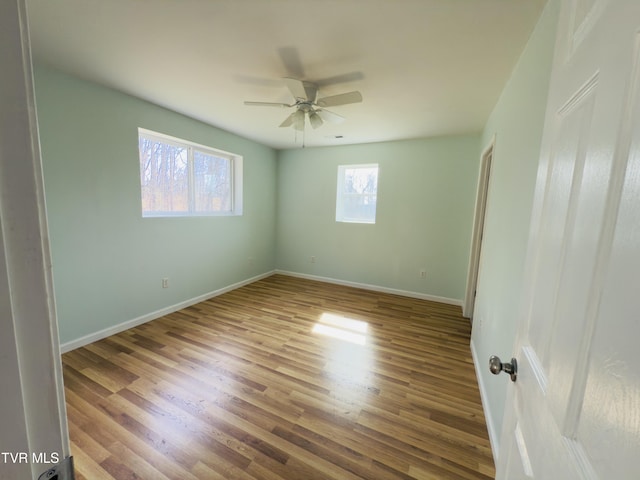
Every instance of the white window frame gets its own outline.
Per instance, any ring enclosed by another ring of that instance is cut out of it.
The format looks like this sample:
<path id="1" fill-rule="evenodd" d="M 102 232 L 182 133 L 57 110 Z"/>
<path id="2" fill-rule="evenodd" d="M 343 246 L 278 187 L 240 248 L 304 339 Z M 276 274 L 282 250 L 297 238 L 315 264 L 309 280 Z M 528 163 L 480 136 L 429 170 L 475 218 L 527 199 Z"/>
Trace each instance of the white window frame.
<path id="1" fill-rule="evenodd" d="M 339 165 L 338 168 L 337 194 L 336 201 L 336 222 L 349 223 L 376 224 L 377 210 L 378 184 L 380 172 L 379 164 L 375 163 L 371 163 L 369 164 L 361 164 Z M 377 168 L 376 190 L 376 194 L 353 194 L 345 193 L 344 189 L 345 183 L 345 172 L 349 169 L 370 169 L 373 168 Z M 344 201 L 346 196 L 361 196 L 359 197 L 371 196 L 375 196 L 375 211 L 373 219 L 368 219 L 352 217 L 347 216 L 344 210 Z"/>
<path id="2" fill-rule="evenodd" d="M 142 202 L 142 178 L 139 179 L 141 187 L 140 197 L 142 214 L 143 218 L 167 217 L 238 216 L 243 214 L 243 196 L 242 192 L 243 178 L 243 156 L 182 139 L 142 128 L 138 128 L 138 143 L 141 137 L 150 140 L 180 147 L 187 149 L 188 175 L 188 192 L 189 198 L 187 211 L 145 211 Z M 212 156 L 229 160 L 231 171 L 230 200 L 230 211 L 207 211 L 203 212 L 195 211 L 195 192 L 194 155 L 196 151 Z M 138 163 L 140 173 L 140 157 Z"/>

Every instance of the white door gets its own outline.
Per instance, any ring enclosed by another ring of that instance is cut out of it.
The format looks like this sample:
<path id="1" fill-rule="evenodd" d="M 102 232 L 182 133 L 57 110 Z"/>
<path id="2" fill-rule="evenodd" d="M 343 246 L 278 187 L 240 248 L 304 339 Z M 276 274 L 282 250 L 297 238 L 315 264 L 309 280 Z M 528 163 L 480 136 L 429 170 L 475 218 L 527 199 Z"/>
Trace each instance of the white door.
<path id="1" fill-rule="evenodd" d="M 520 327 L 514 350 L 518 365 L 518 380 L 509 387 L 497 469 L 499 480 L 539 479 L 544 480 L 594 479 L 609 480 L 640 479 L 640 291 L 640 0 L 562 0 L 555 55 L 533 211 L 524 300 Z"/>

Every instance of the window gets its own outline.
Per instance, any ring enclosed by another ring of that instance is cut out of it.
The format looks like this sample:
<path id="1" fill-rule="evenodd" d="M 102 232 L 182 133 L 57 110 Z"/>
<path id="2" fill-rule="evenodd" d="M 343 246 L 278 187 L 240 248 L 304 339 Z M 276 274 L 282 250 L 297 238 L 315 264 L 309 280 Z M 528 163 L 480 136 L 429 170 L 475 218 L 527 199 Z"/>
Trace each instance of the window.
<path id="1" fill-rule="evenodd" d="M 336 221 L 341 222 L 368 223 L 375 223 L 376 217 L 377 190 L 378 176 L 378 164 L 364 164 L 362 165 L 342 165 L 338 167 L 337 201 L 336 204 Z"/>
<path id="2" fill-rule="evenodd" d="M 142 217 L 177 216 L 236 215 L 242 215 L 242 158 L 243 157 L 139 128 L 139 149 Z"/>

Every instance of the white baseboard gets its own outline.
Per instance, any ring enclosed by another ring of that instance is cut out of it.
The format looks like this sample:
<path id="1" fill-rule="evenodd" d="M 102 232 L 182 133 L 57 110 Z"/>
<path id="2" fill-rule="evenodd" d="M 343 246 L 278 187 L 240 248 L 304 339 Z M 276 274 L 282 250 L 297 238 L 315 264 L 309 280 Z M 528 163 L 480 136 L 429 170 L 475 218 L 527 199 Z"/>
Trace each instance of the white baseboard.
<path id="1" fill-rule="evenodd" d="M 497 432 L 491 413 L 488 407 L 487 392 L 482 373 L 480 370 L 481 366 L 477 354 L 473 340 L 472 339 L 470 346 L 477 379 L 484 413 L 494 461 L 497 461 L 499 449 L 499 438 L 500 432 Z M 486 366 L 486 362 L 483 362 L 482 365 Z"/>
<path id="2" fill-rule="evenodd" d="M 60 345 L 60 352 L 65 353 L 129 329 L 198 303 L 233 290 L 256 281 L 274 275 L 274 271 L 267 272 L 208 293 L 195 297 L 141 316 L 118 324 Z"/>
<path id="3" fill-rule="evenodd" d="M 414 298 L 448 304 L 463 307 L 463 300 L 449 298 L 396 289 L 374 285 L 348 281 L 327 277 L 280 270 L 275 270 L 274 273 L 312 280 L 364 289 L 378 292 L 387 293 Z"/>
<path id="4" fill-rule="evenodd" d="M 295 277 L 375 291 L 448 304 L 462 307 L 464 301 L 460 300 L 379 286 L 348 281 L 332 278 L 280 270 L 273 270 L 265 273 L 222 288 L 152 312 L 70 341 L 60 345 L 60 353 L 65 353 L 150 321 L 238 288 L 270 276 L 276 273 Z"/>

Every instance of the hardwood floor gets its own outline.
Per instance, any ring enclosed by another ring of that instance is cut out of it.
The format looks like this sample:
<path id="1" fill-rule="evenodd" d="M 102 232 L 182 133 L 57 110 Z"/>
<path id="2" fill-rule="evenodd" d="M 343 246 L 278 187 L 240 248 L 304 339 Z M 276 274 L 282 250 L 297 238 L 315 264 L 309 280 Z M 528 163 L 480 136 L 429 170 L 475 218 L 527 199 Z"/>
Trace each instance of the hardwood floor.
<path id="1" fill-rule="evenodd" d="M 469 346 L 470 326 L 457 307 L 284 276 L 273 276 L 63 355 L 64 377 L 72 451 L 78 479 L 218 479 L 313 480 L 340 479 L 492 479 L 495 472 Z"/>

